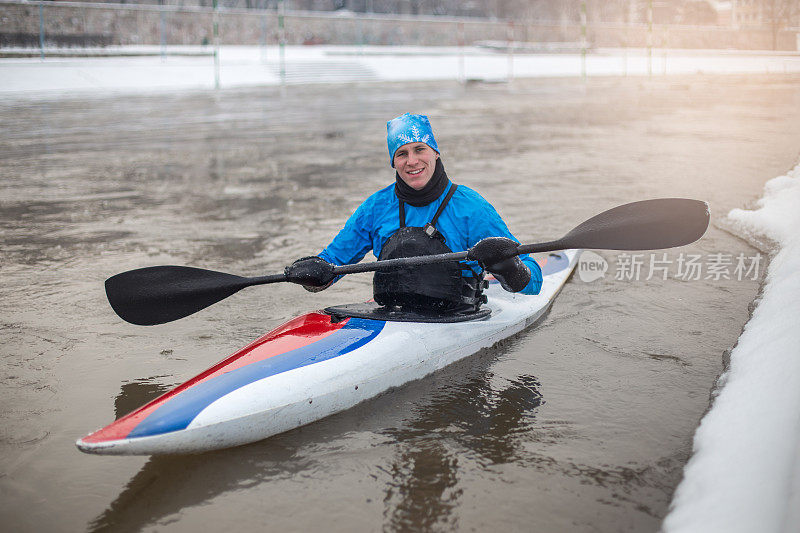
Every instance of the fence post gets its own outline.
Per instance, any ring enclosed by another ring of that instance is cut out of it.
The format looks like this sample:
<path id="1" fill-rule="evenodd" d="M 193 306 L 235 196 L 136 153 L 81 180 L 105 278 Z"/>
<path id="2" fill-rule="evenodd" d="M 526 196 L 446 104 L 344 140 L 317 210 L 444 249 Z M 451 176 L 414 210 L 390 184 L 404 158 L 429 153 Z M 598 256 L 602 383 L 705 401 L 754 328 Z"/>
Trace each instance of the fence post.
<path id="1" fill-rule="evenodd" d="M 514 78 L 514 53 L 513 51 L 514 47 L 515 29 L 513 21 L 509 21 L 508 26 L 508 66 L 507 79 L 508 83 L 512 82 Z"/>
<path id="2" fill-rule="evenodd" d="M 457 26 L 458 44 L 459 48 L 458 77 L 459 83 L 466 84 L 465 65 L 465 52 L 464 48 L 465 44 L 465 30 L 463 22 L 458 22 Z"/>
<path id="3" fill-rule="evenodd" d="M 583 80 L 586 81 L 587 72 L 586 65 L 587 43 L 587 19 L 586 0 L 582 0 L 580 8 L 581 22 L 581 75 Z"/>
<path id="4" fill-rule="evenodd" d="M 653 34 L 653 0 L 648 0 L 648 23 L 647 46 L 647 53 L 648 57 L 647 60 L 648 76 L 652 78 L 652 56 Z"/>
<path id="5" fill-rule="evenodd" d="M 262 63 L 265 63 L 267 59 L 267 10 L 265 5 L 263 11 L 263 15 L 261 19 L 261 59 Z"/>
<path id="6" fill-rule="evenodd" d="M 219 32 L 218 28 L 219 24 L 218 0 L 213 0 L 213 35 L 214 57 L 214 68 L 215 90 L 220 89 L 220 69 L 219 46 Z"/>
<path id="7" fill-rule="evenodd" d="M 44 25 L 43 4 L 41 1 L 39 4 L 39 34 L 40 54 L 40 58 L 43 62 L 45 58 L 44 45 Z"/>
<path id="8" fill-rule="evenodd" d="M 280 54 L 279 58 L 280 70 L 280 81 L 282 86 L 285 86 L 286 82 L 285 51 L 286 38 L 285 27 L 285 22 L 284 18 L 285 14 L 285 0 L 280 0 L 278 6 L 279 10 L 278 17 L 278 22 L 280 38 L 279 49 Z"/>
<path id="9" fill-rule="evenodd" d="M 626 77 L 628 76 L 628 50 L 627 39 L 623 41 L 623 76 Z"/>
<path id="10" fill-rule="evenodd" d="M 160 53 L 162 62 L 165 61 L 166 53 L 166 35 L 165 37 L 166 30 L 166 26 L 164 6 L 164 0 L 159 0 L 160 22 Z"/>
<path id="11" fill-rule="evenodd" d="M 357 31 L 357 35 L 359 55 L 363 55 L 363 49 L 365 42 L 363 26 L 362 20 L 363 16 L 355 13 L 355 19 Z"/>

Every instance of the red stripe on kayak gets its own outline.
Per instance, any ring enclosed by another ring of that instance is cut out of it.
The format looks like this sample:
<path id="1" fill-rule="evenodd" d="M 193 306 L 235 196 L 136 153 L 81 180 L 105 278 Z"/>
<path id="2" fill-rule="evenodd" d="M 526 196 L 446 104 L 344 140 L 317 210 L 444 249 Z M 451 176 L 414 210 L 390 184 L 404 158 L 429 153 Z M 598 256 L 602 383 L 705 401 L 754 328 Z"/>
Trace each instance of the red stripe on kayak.
<path id="1" fill-rule="evenodd" d="M 197 384 L 244 366 L 309 345 L 330 335 L 344 326 L 349 318 L 333 324 L 329 315 L 318 313 L 311 313 L 295 318 L 253 342 L 229 357 L 161 396 L 109 425 L 81 439 L 83 442 L 92 443 L 125 439 L 135 427 L 155 410 L 176 395 Z"/>

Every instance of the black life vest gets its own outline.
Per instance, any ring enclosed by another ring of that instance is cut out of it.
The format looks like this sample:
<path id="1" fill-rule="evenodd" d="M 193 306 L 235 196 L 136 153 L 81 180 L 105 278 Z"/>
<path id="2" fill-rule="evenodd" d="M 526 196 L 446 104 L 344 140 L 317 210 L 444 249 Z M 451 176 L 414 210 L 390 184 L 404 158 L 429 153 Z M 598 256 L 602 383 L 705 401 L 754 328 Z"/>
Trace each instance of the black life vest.
<path id="1" fill-rule="evenodd" d="M 401 267 L 386 271 L 376 271 L 373 280 L 374 299 L 380 305 L 389 307 L 393 306 L 418 311 L 438 313 L 467 312 L 476 311 L 486 299 L 482 296 L 483 273 L 475 273 L 466 263 L 452 261 L 448 262 L 412 267 Z M 457 189 L 457 185 L 453 184 L 430 222 L 423 227 L 406 227 L 404 202 L 400 200 L 399 207 L 400 227 L 383 245 L 378 260 L 448 253 L 453 252 L 445 243 L 445 238 L 435 227 L 439 217 Z M 472 270 L 473 277 L 462 276 L 462 270 Z"/>

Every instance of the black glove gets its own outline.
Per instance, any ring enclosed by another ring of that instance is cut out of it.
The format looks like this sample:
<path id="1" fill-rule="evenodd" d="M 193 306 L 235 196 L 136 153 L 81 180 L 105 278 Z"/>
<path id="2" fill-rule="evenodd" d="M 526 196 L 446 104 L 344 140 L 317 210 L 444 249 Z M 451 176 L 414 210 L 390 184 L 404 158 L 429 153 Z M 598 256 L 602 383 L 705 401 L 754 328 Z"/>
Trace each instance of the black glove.
<path id="1" fill-rule="evenodd" d="M 335 276 L 333 271 L 334 265 L 317 256 L 310 256 L 298 259 L 285 268 L 284 272 L 288 281 L 302 285 L 308 292 L 318 292 L 327 288 L 333 283 Z"/>
<path id="2" fill-rule="evenodd" d="M 510 239 L 502 237 L 490 237 L 481 240 L 469 250 L 468 259 L 477 261 L 483 268 L 494 275 L 504 289 L 510 292 L 519 292 L 529 283 L 531 276 L 530 270 L 517 255 L 518 244 Z"/>

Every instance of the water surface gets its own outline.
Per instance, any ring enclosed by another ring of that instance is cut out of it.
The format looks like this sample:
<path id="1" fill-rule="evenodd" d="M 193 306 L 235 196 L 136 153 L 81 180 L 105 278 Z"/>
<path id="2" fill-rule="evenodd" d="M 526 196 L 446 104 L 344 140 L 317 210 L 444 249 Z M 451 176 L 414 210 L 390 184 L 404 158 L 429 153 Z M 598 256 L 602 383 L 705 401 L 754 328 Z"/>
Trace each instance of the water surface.
<path id="1" fill-rule="evenodd" d="M 277 272 L 295 258 L 320 251 L 364 197 L 393 180 L 384 143 L 385 121 L 406 111 L 430 114 L 448 171 L 454 181 L 475 188 L 494 204 L 523 242 L 555 238 L 601 210 L 626 202 L 665 195 L 709 200 L 715 218 L 758 197 L 764 182 L 794 165 L 800 145 L 800 79 L 788 77 L 699 76 L 663 79 L 533 80 L 506 85 L 407 84 L 293 87 L 286 94 L 270 89 L 131 98 L 0 102 L 0 244 L 1 248 L 0 373 L 0 518 L 10 531 L 180 531 L 243 528 L 276 531 L 439 531 L 496 529 L 562 531 L 657 531 L 691 449 L 691 440 L 725 356 L 738 337 L 760 283 L 757 279 L 677 279 L 674 274 L 679 255 L 753 254 L 757 251 L 713 226 L 699 243 L 670 252 L 670 276 L 636 280 L 614 279 L 620 256 L 604 251 L 611 268 L 605 277 L 588 284 L 573 276 L 541 325 L 431 376 L 322 421 L 252 445 L 194 456 L 104 457 L 80 454 L 73 441 L 189 378 L 292 316 L 329 305 L 362 300 L 370 296 L 370 276 L 353 275 L 317 296 L 285 283 L 248 289 L 190 318 L 162 326 L 138 327 L 121 322 L 104 301 L 103 279 L 120 271 L 156 264 L 183 264 L 247 275 Z"/>

